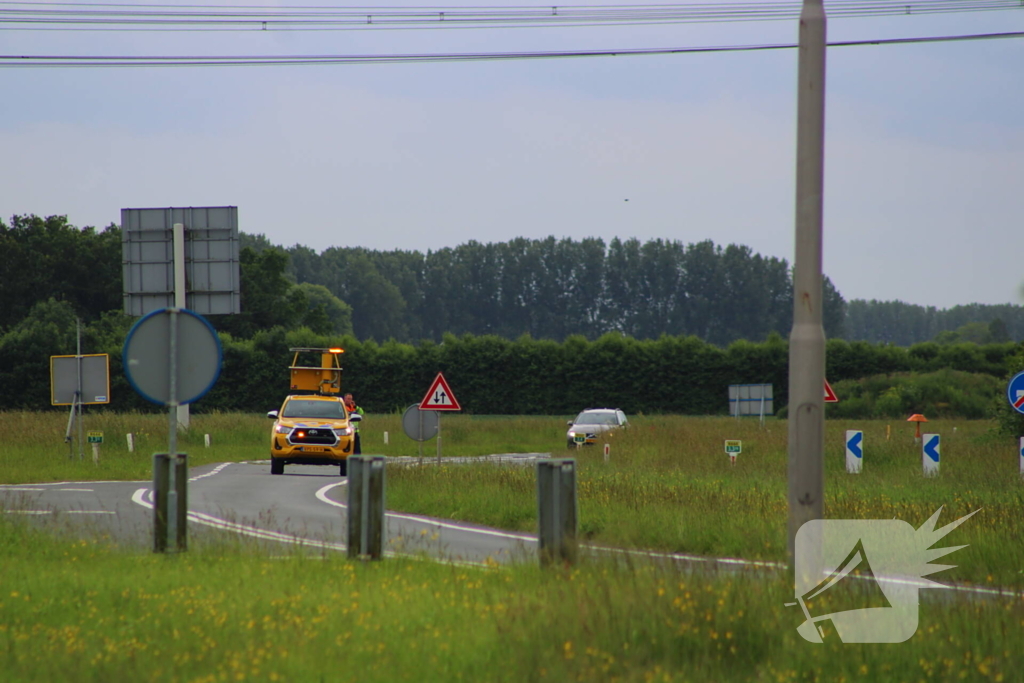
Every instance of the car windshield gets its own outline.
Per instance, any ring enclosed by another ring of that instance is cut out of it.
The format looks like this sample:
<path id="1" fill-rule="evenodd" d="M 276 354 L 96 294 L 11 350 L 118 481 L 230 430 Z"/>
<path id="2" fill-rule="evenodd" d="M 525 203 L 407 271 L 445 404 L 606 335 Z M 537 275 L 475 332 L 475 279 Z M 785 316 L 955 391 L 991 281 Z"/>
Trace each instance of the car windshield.
<path id="1" fill-rule="evenodd" d="M 617 417 L 614 413 L 581 413 L 575 421 L 575 424 L 594 425 L 614 425 L 618 424 Z"/>
<path id="2" fill-rule="evenodd" d="M 336 401 L 292 400 L 287 402 L 282 413 L 282 417 L 291 418 L 345 419 L 343 403 Z"/>

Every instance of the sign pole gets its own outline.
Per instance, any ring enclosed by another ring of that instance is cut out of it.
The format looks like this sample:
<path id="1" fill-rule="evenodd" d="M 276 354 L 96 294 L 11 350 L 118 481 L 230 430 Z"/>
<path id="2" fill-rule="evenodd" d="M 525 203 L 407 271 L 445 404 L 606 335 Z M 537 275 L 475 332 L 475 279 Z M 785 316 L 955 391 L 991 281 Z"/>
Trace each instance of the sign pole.
<path id="1" fill-rule="evenodd" d="M 183 223 L 175 223 L 173 227 L 174 281 L 174 308 L 182 309 L 187 308 L 186 289 L 185 227 Z M 188 404 L 176 406 L 176 417 L 179 428 L 186 429 L 190 428 L 190 408 Z M 176 451 L 172 451 L 172 457 L 176 457 Z"/>
<path id="2" fill-rule="evenodd" d="M 76 399 L 78 414 L 78 437 L 79 459 L 84 459 L 82 411 L 83 382 L 82 371 L 81 336 L 80 319 L 76 317 L 76 350 L 77 382 Z"/>
<path id="3" fill-rule="evenodd" d="M 441 440 L 441 416 L 439 412 L 438 416 L 437 435 L 437 465 L 440 466 L 441 462 L 441 455 L 442 451 Z"/>
<path id="4" fill-rule="evenodd" d="M 167 538 L 174 538 L 178 537 L 177 522 L 177 498 L 176 465 L 178 458 L 177 430 L 178 426 L 177 373 L 177 362 L 178 358 L 177 347 L 178 343 L 177 334 L 178 308 L 169 308 L 169 373 L 168 396 L 169 430 L 169 468 L 167 488 L 168 507 L 167 512 Z"/>

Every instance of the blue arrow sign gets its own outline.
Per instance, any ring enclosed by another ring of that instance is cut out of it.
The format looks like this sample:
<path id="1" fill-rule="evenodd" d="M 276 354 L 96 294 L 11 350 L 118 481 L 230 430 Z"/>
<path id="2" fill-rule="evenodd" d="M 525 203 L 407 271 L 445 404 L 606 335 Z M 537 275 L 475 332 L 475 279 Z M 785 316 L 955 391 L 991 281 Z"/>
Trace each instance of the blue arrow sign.
<path id="1" fill-rule="evenodd" d="M 1024 371 L 1015 375 L 1009 382 L 1007 388 L 1007 397 L 1009 402 L 1014 409 L 1019 412 L 1024 413 Z"/>
<path id="2" fill-rule="evenodd" d="M 936 463 L 938 463 L 940 458 L 939 448 L 940 440 L 940 435 L 935 435 L 925 443 L 923 448 L 924 452 L 930 459 Z"/>
<path id="3" fill-rule="evenodd" d="M 862 451 L 861 444 L 863 437 L 863 432 L 857 430 L 847 442 L 846 447 L 852 452 L 855 457 L 860 458 L 862 457 Z"/>

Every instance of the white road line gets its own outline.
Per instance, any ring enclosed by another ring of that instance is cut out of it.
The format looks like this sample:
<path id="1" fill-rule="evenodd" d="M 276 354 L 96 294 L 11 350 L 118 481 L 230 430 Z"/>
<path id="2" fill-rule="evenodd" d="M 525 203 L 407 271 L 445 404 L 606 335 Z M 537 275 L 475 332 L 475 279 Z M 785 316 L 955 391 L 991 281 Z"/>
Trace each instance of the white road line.
<path id="1" fill-rule="evenodd" d="M 71 482 L 50 482 L 34 483 L 18 485 L 0 485 L 0 490 L 19 490 L 11 487 L 21 486 L 40 487 L 69 486 L 80 485 L 85 483 L 92 484 L 114 484 L 137 483 L 148 483 L 148 481 L 142 480 L 130 480 L 128 481 L 120 480 L 118 481 L 91 481 L 85 482 L 81 481 Z"/>
<path id="2" fill-rule="evenodd" d="M 5 510 L 4 512 L 8 514 L 42 515 L 54 514 L 55 512 L 59 512 L 59 514 L 116 514 L 116 511 L 98 510 L 67 510 L 63 511 L 45 510 Z"/>
<path id="3" fill-rule="evenodd" d="M 189 482 L 197 481 L 197 480 L 213 476 L 221 472 L 225 468 L 233 463 L 227 462 L 229 463 L 223 463 L 217 466 L 209 472 L 189 478 Z"/>
<path id="4" fill-rule="evenodd" d="M 437 520 L 433 518 L 389 512 L 385 516 L 395 519 L 402 519 L 431 525 L 439 527 L 485 535 L 536 542 L 538 538 L 534 536 L 461 525 Z M 347 482 L 337 482 L 323 487 L 316 492 L 316 497 L 323 502 L 336 507 L 347 508 L 347 504 L 342 504 L 327 497 L 326 492 L 335 487 L 347 485 Z"/>
<path id="5" fill-rule="evenodd" d="M 63 488 L 58 491 L 77 492 L 94 492 L 94 489 L 76 488 Z"/>
<path id="6" fill-rule="evenodd" d="M 229 531 L 256 538 L 294 544 L 303 546 L 340 551 L 347 551 L 347 544 L 339 542 L 318 541 L 290 534 L 263 529 L 220 519 L 207 514 L 194 511 L 190 511 L 187 515 L 189 521 L 194 523 Z M 139 488 L 132 494 L 132 501 L 141 506 L 152 509 L 153 505 L 151 501 L 152 489 Z M 488 564 L 465 561 L 448 561 L 449 563 L 468 567 L 491 568 Z M 402 557 L 408 559 L 424 559 L 417 555 L 412 555 L 385 550 L 383 554 L 387 557 Z"/>
<path id="7" fill-rule="evenodd" d="M 0 491 L 25 491 L 38 492 L 45 491 L 48 489 L 38 488 L 23 487 L 13 486 L 0 486 Z"/>

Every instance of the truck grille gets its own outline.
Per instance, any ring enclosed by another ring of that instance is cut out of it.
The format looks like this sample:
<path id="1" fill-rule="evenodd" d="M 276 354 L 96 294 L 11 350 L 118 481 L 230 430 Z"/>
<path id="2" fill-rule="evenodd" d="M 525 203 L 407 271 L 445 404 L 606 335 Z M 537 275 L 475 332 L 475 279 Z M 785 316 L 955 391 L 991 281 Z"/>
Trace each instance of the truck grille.
<path id="1" fill-rule="evenodd" d="M 326 427 L 318 427 L 316 428 L 297 428 L 293 429 L 288 438 L 289 443 L 293 445 L 301 445 L 303 444 L 333 446 L 337 444 L 338 440 L 333 429 Z"/>

